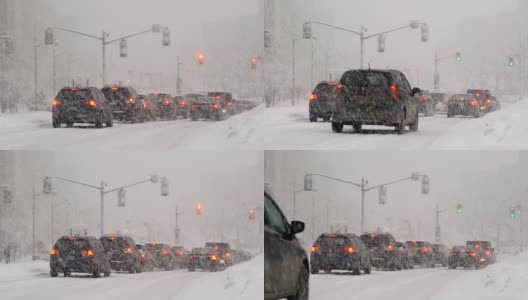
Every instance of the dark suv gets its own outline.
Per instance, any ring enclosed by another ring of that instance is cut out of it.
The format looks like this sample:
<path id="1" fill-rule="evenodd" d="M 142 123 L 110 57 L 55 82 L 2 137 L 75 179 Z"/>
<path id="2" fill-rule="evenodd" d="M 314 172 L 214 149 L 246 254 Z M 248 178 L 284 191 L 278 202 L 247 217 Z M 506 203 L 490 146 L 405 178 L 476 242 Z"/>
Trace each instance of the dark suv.
<path id="1" fill-rule="evenodd" d="M 200 101 L 196 101 L 192 103 L 191 107 L 190 114 L 192 121 L 196 121 L 200 119 L 212 119 L 218 121 L 224 120 L 228 113 L 226 109 L 222 108 L 222 105 L 214 98 L 207 98 Z"/>
<path id="2" fill-rule="evenodd" d="M 214 250 L 218 252 L 218 254 L 221 258 L 225 260 L 225 263 L 229 266 L 233 265 L 233 260 L 231 252 L 231 248 L 229 244 L 227 243 L 226 243 L 209 242 L 205 244 L 205 247 L 209 248 L 213 248 Z"/>
<path id="3" fill-rule="evenodd" d="M 266 192 L 264 195 L 264 221 L 265 225 L 264 238 L 264 256 L 265 260 L 264 281 L 264 300 L 288 298 L 289 299 L 307 300 L 309 295 L 309 274 L 310 276 L 308 257 L 295 235 L 304 231 L 304 223 L 296 221 L 289 223 L 278 206 Z"/>
<path id="4" fill-rule="evenodd" d="M 83 123 L 94 124 L 96 128 L 102 128 L 104 123 L 108 127 L 113 127 L 113 121 L 112 108 L 103 94 L 97 88 L 91 87 L 82 88 L 72 87 L 74 88 L 66 87 L 61 90 L 53 102 L 52 113 L 52 124 L 54 128 L 60 128 L 64 123 L 69 127 L 73 127 L 74 123 Z"/>
<path id="5" fill-rule="evenodd" d="M 402 254 L 398 248 L 398 243 L 391 234 L 387 233 L 375 234 L 377 233 L 366 233 L 360 236 L 361 240 L 369 250 L 372 266 L 379 268 L 388 269 L 392 271 L 396 270 L 400 270 L 403 268 L 402 259 Z"/>
<path id="6" fill-rule="evenodd" d="M 466 92 L 475 96 L 479 102 L 481 110 L 482 111 L 486 113 L 492 112 L 500 109 L 500 104 L 497 99 L 493 96 L 489 90 L 481 89 L 470 89 Z"/>
<path id="7" fill-rule="evenodd" d="M 414 257 L 413 261 L 414 265 L 420 265 L 425 268 L 435 268 L 435 252 L 433 251 L 433 247 L 430 243 L 423 241 L 406 241 L 407 244 L 414 248 Z"/>
<path id="8" fill-rule="evenodd" d="M 145 250 L 151 253 L 154 261 L 155 267 L 159 269 L 163 269 L 167 271 L 175 269 L 176 265 L 176 259 L 173 253 L 168 245 L 156 243 L 149 243 L 145 245 Z"/>
<path id="9" fill-rule="evenodd" d="M 471 116 L 477 118 L 481 117 L 482 111 L 479 102 L 474 95 L 470 94 L 457 94 L 452 96 L 448 102 L 447 117 L 451 118 L 457 115 Z"/>
<path id="10" fill-rule="evenodd" d="M 174 120 L 177 118 L 176 113 L 176 108 L 177 110 L 176 104 L 173 100 L 172 96 L 170 94 L 160 93 L 152 93 L 147 96 L 148 101 L 154 105 L 158 107 L 156 109 L 157 113 L 157 117 L 163 120 Z"/>
<path id="11" fill-rule="evenodd" d="M 352 125 L 355 131 L 361 131 L 363 125 L 374 125 L 395 126 L 397 134 L 404 134 L 406 126 L 410 126 L 410 131 L 417 132 L 419 123 L 419 102 L 414 96 L 420 93 L 420 89 L 412 89 L 403 73 L 393 70 L 351 70 L 344 73 L 337 87 L 337 96 L 332 111 L 332 127 L 334 132 L 341 133 L 344 125 Z"/>
<path id="12" fill-rule="evenodd" d="M 471 245 L 464 246 L 456 246 L 451 249 L 448 260 L 448 269 L 456 269 L 457 267 L 472 268 L 478 268 L 486 264 L 485 261 L 482 250 Z"/>
<path id="13" fill-rule="evenodd" d="M 226 110 L 226 112 L 230 115 L 235 115 L 236 113 L 235 105 L 235 101 L 232 94 L 227 92 L 209 92 L 207 96 L 211 98 L 213 98 L 220 104 L 221 108 Z"/>
<path id="14" fill-rule="evenodd" d="M 113 108 L 114 119 L 123 122 L 139 123 L 145 121 L 147 117 L 143 107 L 143 104 L 140 100 L 138 94 L 134 88 L 125 86 L 106 86 L 101 90 Z"/>
<path id="15" fill-rule="evenodd" d="M 469 245 L 473 246 L 478 249 L 482 250 L 484 259 L 485 259 L 487 264 L 492 264 L 496 262 L 496 255 L 494 249 L 489 241 L 468 241 L 467 240 L 466 245 L 471 246 Z"/>
<path id="16" fill-rule="evenodd" d="M 432 247 L 434 254 L 434 264 L 441 265 L 444 267 L 448 266 L 447 265 L 448 256 L 448 250 L 446 246 L 441 244 L 433 244 Z"/>
<path id="17" fill-rule="evenodd" d="M 51 277 L 57 277 L 59 273 L 63 273 L 65 277 L 69 277 L 73 273 L 90 273 L 95 278 L 99 278 L 102 272 L 106 277 L 110 276 L 111 272 L 110 258 L 99 240 L 94 237 L 70 237 L 64 236 L 57 241 L 50 253 L 50 273 Z"/>
<path id="18" fill-rule="evenodd" d="M 141 259 L 140 252 L 136 250 L 136 245 L 134 241 L 131 237 L 125 236 L 117 236 L 110 235 L 99 238 L 104 247 L 110 257 L 112 269 L 118 271 L 127 271 L 130 273 L 140 273 L 142 270 L 141 263 Z"/>
<path id="19" fill-rule="evenodd" d="M 218 271 L 225 269 L 227 266 L 226 262 L 214 248 L 208 247 L 203 248 L 194 248 L 189 255 L 188 271 L 193 272 L 197 269 L 201 269 L 211 271 L 211 272 Z"/>
<path id="20" fill-rule="evenodd" d="M 369 250 L 367 248 L 357 235 L 353 234 L 324 234 L 318 237 L 311 249 L 310 264 L 312 274 L 318 274 L 320 269 L 330 274 L 331 270 L 347 270 L 352 271 L 354 275 L 360 275 L 362 269 L 366 275 L 371 273 L 371 266 Z"/>
<path id="21" fill-rule="evenodd" d="M 330 121 L 332 114 L 331 105 L 335 102 L 336 94 L 337 82 L 329 82 L 323 81 L 317 85 L 310 97 L 309 108 L 309 116 L 310 122 L 317 122 L 320 117 L 325 122 Z"/>
<path id="22" fill-rule="evenodd" d="M 423 90 L 419 95 L 419 104 L 420 102 L 419 108 L 419 112 L 425 114 L 423 115 L 427 117 L 434 116 L 436 112 L 436 103 L 432 96 L 430 92 L 426 90 Z"/>

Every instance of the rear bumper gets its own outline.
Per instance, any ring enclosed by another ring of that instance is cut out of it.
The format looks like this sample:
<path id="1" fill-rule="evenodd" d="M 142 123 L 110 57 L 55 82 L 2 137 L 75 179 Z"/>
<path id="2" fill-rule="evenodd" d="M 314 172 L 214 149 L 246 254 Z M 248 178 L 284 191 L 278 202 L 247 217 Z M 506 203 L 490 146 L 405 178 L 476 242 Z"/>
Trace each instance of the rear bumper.
<path id="1" fill-rule="evenodd" d="M 403 112 L 401 108 L 397 106 L 388 106 L 382 109 L 370 110 L 362 110 L 356 107 L 348 109 L 341 102 L 337 107 L 332 114 L 333 121 L 337 123 L 341 123 L 345 125 L 353 125 L 358 124 L 367 125 L 371 125 L 394 126 L 400 123 L 403 118 Z"/>
<path id="2" fill-rule="evenodd" d="M 72 122 L 73 123 L 81 123 L 94 124 L 102 114 L 100 111 L 94 110 L 83 112 L 64 111 L 52 110 L 52 117 L 54 121 L 59 121 L 62 123 Z"/>
<path id="3" fill-rule="evenodd" d="M 73 260 L 68 260 L 56 259 L 50 261 L 50 268 L 55 271 L 62 273 L 66 272 L 64 271 L 79 273 L 91 273 L 95 270 L 97 270 L 97 265 L 94 260 L 89 259 Z"/>
<path id="4" fill-rule="evenodd" d="M 473 107 L 466 104 L 460 105 L 462 104 L 457 104 L 459 105 L 449 105 L 448 108 L 448 114 L 451 115 L 459 115 L 472 116 L 479 113 L 479 108 L 476 106 Z"/>
<path id="5" fill-rule="evenodd" d="M 320 269 L 346 270 L 351 270 L 355 266 L 357 266 L 360 262 L 360 257 L 356 255 L 347 255 L 343 256 L 329 257 L 322 255 L 310 255 L 310 263 Z"/>

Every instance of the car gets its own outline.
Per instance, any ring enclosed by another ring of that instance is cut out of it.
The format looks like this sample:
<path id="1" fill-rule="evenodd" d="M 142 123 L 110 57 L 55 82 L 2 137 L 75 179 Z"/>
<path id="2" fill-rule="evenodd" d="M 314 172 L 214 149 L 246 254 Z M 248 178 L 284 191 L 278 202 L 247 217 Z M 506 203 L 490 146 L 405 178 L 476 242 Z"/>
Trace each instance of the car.
<path id="1" fill-rule="evenodd" d="M 214 98 L 207 98 L 200 101 L 193 102 L 191 106 L 190 116 L 192 121 L 196 121 L 200 119 L 212 119 L 218 121 L 224 120 L 228 114 L 227 110 L 222 107 Z"/>
<path id="2" fill-rule="evenodd" d="M 215 242 L 206 242 L 205 247 L 209 248 L 213 248 L 217 253 L 218 251 L 218 255 L 225 260 L 226 264 L 229 266 L 233 265 L 233 259 L 231 251 L 231 248 L 229 243 Z"/>
<path id="3" fill-rule="evenodd" d="M 146 121 L 146 116 L 144 112 L 143 105 L 139 99 L 139 95 L 133 87 L 127 86 L 105 86 L 102 91 L 106 98 L 112 106 L 114 119 L 123 122 L 138 123 Z"/>
<path id="4" fill-rule="evenodd" d="M 100 241 L 96 238 L 91 236 L 84 237 L 76 236 L 64 236 L 58 239 L 50 253 L 50 273 L 51 277 L 57 277 L 59 273 L 63 273 L 65 277 L 69 277 L 73 273 L 86 273 L 90 274 L 95 278 L 99 278 L 103 273 L 106 278 L 111 275 L 110 255 L 108 255 Z"/>
<path id="5" fill-rule="evenodd" d="M 482 250 L 471 245 L 467 246 L 454 246 L 451 250 L 449 254 L 448 263 L 448 269 L 456 269 L 457 267 L 472 268 L 476 269 L 486 264 L 486 260 L 483 256 Z"/>
<path id="6" fill-rule="evenodd" d="M 226 110 L 229 115 L 234 115 L 236 114 L 236 110 L 235 108 L 236 104 L 232 94 L 228 92 L 209 92 L 206 97 L 213 98 L 219 103 L 221 108 Z"/>
<path id="7" fill-rule="evenodd" d="M 323 234 L 318 237 L 311 249 L 310 262 L 311 274 L 318 274 L 321 269 L 330 274 L 332 270 L 346 270 L 351 271 L 355 275 L 361 275 L 361 269 L 366 274 L 371 274 L 371 265 L 369 249 L 364 244 L 358 236 L 354 234 L 344 234 L 337 233 L 333 234 Z"/>
<path id="8" fill-rule="evenodd" d="M 381 269 L 388 269 L 392 271 L 403 269 L 402 256 L 397 246 L 398 244 L 394 237 L 389 233 L 365 233 L 360 236 L 361 240 L 369 250 L 372 266 Z"/>
<path id="9" fill-rule="evenodd" d="M 176 267 L 179 268 L 187 268 L 188 262 L 188 252 L 184 247 L 180 246 L 170 246 L 170 248 L 173 253 L 175 257 L 176 263 Z"/>
<path id="10" fill-rule="evenodd" d="M 100 241 L 110 257 L 111 265 L 112 269 L 118 271 L 127 271 L 130 273 L 140 273 L 142 270 L 140 253 L 136 249 L 136 245 L 133 239 L 129 236 L 107 235 L 100 238 Z"/>
<path id="11" fill-rule="evenodd" d="M 154 271 L 155 265 L 154 258 L 153 254 L 149 251 L 148 252 L 143 244 L 136 244 L 136 251 L 138 252 L 140 256 L 141 268 L 142 272 L 147 272 Z"/>
<path id="12" fill-rule="evenodd" d="M 335 104 L 332 109 L 332 128 L 335 133 L 342 133 L 344 125 L 352 125 L 356 132 L 361 131 L 363 125 L 373 125 L 394 126 L 398 134 L 405 134 L 406 125 L 410 127 L 410 131 L 414 132 L 418 130 L 419 124 L 419 103 L 414 96 L 420 94 L 421 90 L 417 88 L 412 89 L 403 73 L 395 70 L 350 70 L 344 73 L 337 87 L 337 94 Z"/>
<path id="13" fill-rule="evenodd" d="M 406 245 L 407 244 L 414 248 L 413 263 L 416 266 L 421 266 L 425 268 L 435 268 L 434 260 L 435 262 L 435 255 L 432 244 L 428 242 L 422 241 L 418 241 L 412 240 L 414 241 L 406 241 Z"/>
<path id="14" fill-rule="evenodd" d="M 145 95 L 138 95 L 139 100 L 142 104 L 145 116 L 145 121 L 155 121 L 157 120 L 158 112 L 158 107 L 157 103 L 155 103 L 149 98 Z"/>
<path id="15" fill-rule="evenodd" d="M 427 117 L 434 116 L 436 112 L 436 104 L 429 91 L 425 90 L 422 90 L 422 91 L 418 96 L 420 102 L 419 107 L 419 112 L 423 114 Z"/>
<path id="16" fill-rule="evenodd" d="M 336 96 L 337 82 L 331 82 L 323 81 L 317 85 L 314 91 L 310 96 L 309 109 L 309 118 L 310 122 L 316 122 L 320 119 L 323 119 L 324 123 L 330 121 L 332 113 L 331 105 L 335 102 Z"/>
<path id="17" fill-rule="evenodd" d="M 451 97 L 451 95 L 446 93 L 431 93 L 431 97 L 433 98 L 437 112 L 438 111 L 446 112 L 447 110 L 448 105 L 448 101 Z"/>
<path id="18" fill-rule="evenodd" d="M 442 244 L 432 244 L 433 248 L 432 249 L 434 253 L 434 259 L 433 263 L 437 265 L 441 265 L 444 267 L 448 266 L 447 265 L 448 257 L 448 251 L 446 246 Z"/>
<path id="19" fill-rule="evenodd" d="M 152 93 L 147 95 L 147 99 L 154 105 L 157 107 L 157 118 L 167 121 L 168 120 L 174 120 L 177 118 L 176 113 L 176 104 L 173 100 L 173 98 L 170 94 L 166 93 Z"/>
<path id="20" fill-rule="evenodd" d="M 54 128 L 60 128 L 64 123 L 69 127 L 73 127 L 75 123 L 94 124 L 96 128 L 102 128 L 104 124 L 108 127 L 113 127 L 113 114 L 112 107 L 100 90 L 94 87 L 66 87 L 61 89 L 52 104 L 52 124 Z"/>
<path id="21" fill-rule="evenodd" d="M 184 97 L 180 96 L 174 96 L 173 95 L 172 100 L 176 104 L 176 111 L 175 113 L 176 117 L 180 117 L 186 120 L 189 116 L 191 106 L 191 102 L 184 99 Z"/>
<path id="22" fill-rule="evenodd" d="M 489 113 L 497 110 L 500 109 L 500 104 L 497 99 L 493 96 L 489 90 L 483 89 L 469 89 L 466 93 L 474 95 L 477 99 L 479 103 L 482 112 L 487 113 Z"/>
<path id="23" fill-rule="evenodd" d="M 405 243 L 399 242 L 398 241 L 397 246 L 401 253 L 403 270 L 404 269 L 413 269 L 414 267 L 413 263 L 414 249 L 409 245 Z"/>
<path id="24" fill-rule="evenodd" d="M 476 247 L 477 249 L 481 249 L 484 253 L 484 257 L 486 260 L 487 264 L 492 264 L 496 262 L 496 255 L 494 249 L 489 241 L 468 241 L 467 240 L 466 245 L 472 245 Z"/>
<path id="25" fill-rule="evenodd" d="M 457 115 L 472 116 L 470 117 L 480 118 L 484 114 L 481 109 L 479 102 L 474 95 L 470 94 L 454 94 L 448 102 L 447 117 L 450 118 L 454 117 Z"/>
<path id="26" fill-rule="evenodd" d="M 196 248 L 192 249 L 189 255 L 188 260 L 188 271 L 193 272 L 198 269 L 207 270 L 211 272 L 219 271 L 228 267 L 224 259 L 219 255 L 217 251 L 210 247 L 205 247 L 203 248 Z"/>
<path id="27" fill-rule="evenodd" d="M 279 207 L 269 194 L 265 191 L 264 196 L 264 258 L 265 262 L 264 267 L 264 300 L 270 300 L 286 298 L 289 299 L 308 300 L 309 296 L 309 278 L 310 274 L 308 257 L 306 252 L 295 235 L 304 231 L 305 224 L 296 220 L 289 223 Z"/>
<path id="28" fill-rule="evenodd" d="M 153 255 L 155 267 L 159 269 L 162 269 L 166 271 L 174 270 L 176 263 L 176 259 L 169 246 L 168 245 L 154 242 L 145 244 L 145 249 Z"/>

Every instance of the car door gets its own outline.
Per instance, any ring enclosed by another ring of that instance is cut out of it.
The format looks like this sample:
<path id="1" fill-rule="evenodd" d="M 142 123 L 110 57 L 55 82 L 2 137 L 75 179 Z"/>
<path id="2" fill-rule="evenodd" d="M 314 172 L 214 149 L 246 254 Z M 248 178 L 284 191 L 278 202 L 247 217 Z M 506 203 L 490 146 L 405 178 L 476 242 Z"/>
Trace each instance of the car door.
<path id="1" fill-rule="evenodd" d="M 419 100 L 412 95 L 412 89 L 408 81 L 405 76 L 399 72 L 393 72 L 392 75 L 394 80 L 400 89 L 402 99 L 405 103 L 407 110 L 407 121 L 413 120 L 418 112 L 418 102 Z"/>
<path id="2" fill-rule="evenodd" d="M 292 254 L 294 254 L 294 246 L 292 243 L 292 238 L 291 229 L 289 224 L 277 205 L 267 196 L 265 196 L 265 289 L 266 292 L 271 292 L 277 296 L 282 296 L 291 294 L 296 288 L 295 284 L 297 280 L 299 272 Z"/>

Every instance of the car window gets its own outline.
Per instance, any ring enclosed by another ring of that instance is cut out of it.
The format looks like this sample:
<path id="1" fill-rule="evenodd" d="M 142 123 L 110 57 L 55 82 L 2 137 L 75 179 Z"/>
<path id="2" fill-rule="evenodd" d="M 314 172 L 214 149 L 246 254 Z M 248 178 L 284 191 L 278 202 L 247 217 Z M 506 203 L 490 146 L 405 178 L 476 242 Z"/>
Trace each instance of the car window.
<path id="1" fill-rule="evenodd" d="M 352 71 L 354 72 L 349 72 L 344 75 L 342 81 L 343 84 L 348 87 L 388 87 L 389 85 L 388 79 L 386 74 L 379 72 Z"/>
<path id="2" fill-rule="evenodd" d="M 411 88 L 407 80 L 404 76 L 404 75 L 398 72 L 393 72 L 392 75 L 393 78 L 398 87 L 402 92 L 407 94 L 411 94 L 412 92 Z M 423 95 L 428 95 L 428 92 L 427 92 Z"/>
<path id="3" fill-rule="evenodd" d="M 270 198 L 265 194 L 265 224 L 271 227 L 278 232 L 285 235 L 290 235 L 291 231 L 290 227 L 286 219 L 280 210 Z"/>

